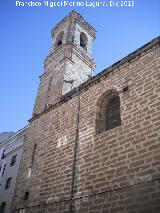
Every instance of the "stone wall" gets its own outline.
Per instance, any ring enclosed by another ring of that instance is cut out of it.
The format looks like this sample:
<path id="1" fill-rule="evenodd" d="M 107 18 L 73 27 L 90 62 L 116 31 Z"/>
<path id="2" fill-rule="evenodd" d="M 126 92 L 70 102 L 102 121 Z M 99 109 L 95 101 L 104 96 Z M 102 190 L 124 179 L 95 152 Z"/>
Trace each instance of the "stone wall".
<path id="1" fill-rule="evenodd" d="M 80 86 L 79 138 L 78 143 L 75 173 L 75 180 L 73 206 L 73 212 L 116 213 L 124 212 L 131 213 L 160 213 L 160 207 L 160 130 L 160 47 L 159 49 L 160 39 L 158 38 L 135 52 Z M 64 99 L 57 104 L 31 120 L 30 128 L 24 148 L 24 152 L 18 177 L 17 186 L 13 208 L 17 209 L 26 207 L 26 213 L 39 212 L 49 212 L 64 213 L 68 211 L 72 173 L 71 171 L 73 155 L 73 151 L 76 135 L 78 96 L 73 90 L 72 93 L 65 96 Z M 96 121 L 99 114 L 101 100 L 105 97 L 106 93 L 116 91 L 119 93 L 121 105 L 121 125 L 113 129 L 98 134 L 96 130 Z M 32 152 L 35 142 L 37 146 L 35 153 L 31 177 L 27 179 L 27 172 L 29 167 L 31 167 Z M 22 200 L 26 189 L 30 191 L 29 198 L 27 201 Z M 128 91 L 122 91 L 128 85 Z"/>

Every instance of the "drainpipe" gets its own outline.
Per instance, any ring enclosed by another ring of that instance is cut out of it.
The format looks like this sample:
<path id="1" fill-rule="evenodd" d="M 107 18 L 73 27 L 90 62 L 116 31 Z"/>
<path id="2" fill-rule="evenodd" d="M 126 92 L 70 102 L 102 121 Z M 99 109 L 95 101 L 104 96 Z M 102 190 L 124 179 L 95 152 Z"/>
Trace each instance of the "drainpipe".
<path id="1" fill-rule="evenodd" d="M 80 96 L 79 87 L 77 87 L 77 95 L 78 99 L 77 108 L 77 118 L 76 129 L 75 142 L 73 152 L 72 166 L 71 170 L 72 168 L 71 173 L 71 185 L 70 200 L 69 209 L 69 213 L 73 213 L 73 206 L 74 192 L 75 176 L 75 170 L 76 162 L 77 152 L 79 137 L 79 126 L 80 110 Z"/>

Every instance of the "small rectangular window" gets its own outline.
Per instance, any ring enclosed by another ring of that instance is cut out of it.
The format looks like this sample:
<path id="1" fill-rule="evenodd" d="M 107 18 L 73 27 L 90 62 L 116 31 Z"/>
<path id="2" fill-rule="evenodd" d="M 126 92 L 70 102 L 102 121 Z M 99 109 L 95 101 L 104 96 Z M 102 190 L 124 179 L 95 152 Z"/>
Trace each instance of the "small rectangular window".
<path id="1" fill-rule="evenodd" d="M 6 202 L 2 202 L 0 208 L 0 213 L 5 213 Z"/>
<path id="2" fill-rule="evenodd" d="M 3 176 L 5 171 L 6 165 L 6 163 L 3 168 L 2 175 Z"/>
<path id="3" fill-rule="evenodd" d="M 25 201 L 28 200 L 29 196 L 29 191 L 27 191 L 26 193 L 25 191 L 24 199 Z"/>
<path id="4" fill-rule="evenodd" d="M 10 166 L 14 166 L 16 162 L 17 154 L 13 156 L 11 160 Z"/>
<path id="5" fill-rule="evenodd" d="M 5 148 L 2 153 L 1 159 L 4 159 L 5 157 Z"/>
<path id="6" fill-rule="evenodd" d="M 11 184 L 11 180 L 12 178 L 11 177 L 7 179 L 5 187 L 5 190 L 9 189 Z"/>

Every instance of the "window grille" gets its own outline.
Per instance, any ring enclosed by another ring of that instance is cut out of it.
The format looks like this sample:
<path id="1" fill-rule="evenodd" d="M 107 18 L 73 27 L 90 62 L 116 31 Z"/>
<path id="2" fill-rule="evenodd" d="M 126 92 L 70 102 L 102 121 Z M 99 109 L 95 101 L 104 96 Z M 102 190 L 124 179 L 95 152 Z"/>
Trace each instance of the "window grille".
<path id="1" fill-rule="evenodd" d="M 120 125 L 121 124 L 120 113 L 120 100 L 118 96 L 112 98 L 111 99 L 108 103 L 106 109 L 106 130 L 108 130 L 116 127 Z"/>

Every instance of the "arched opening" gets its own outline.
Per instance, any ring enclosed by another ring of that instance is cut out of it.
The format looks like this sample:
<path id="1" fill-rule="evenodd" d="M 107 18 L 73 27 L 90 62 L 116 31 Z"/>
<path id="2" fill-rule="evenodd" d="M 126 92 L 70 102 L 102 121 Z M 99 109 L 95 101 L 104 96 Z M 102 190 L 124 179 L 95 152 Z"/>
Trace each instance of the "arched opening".
<path id="1" fill-rule="evenodd" d="M 55 44 L 56 47 L 58 47 L 62 45 L 63 41 L 64 32 L 62 30 L 57 36 Z"/>
<path id="2" fill-rule="evenodd" d="M 86 35 L 82 32 L 81 31 L 80 38 L 80 45 L 86 52 L 87 50 L 87 44 L 88 40 Z"/>
<path id="3" fill-rule="evenodd" d="M 120 98 L 118 92 L 113 91 L 115 92 L 109 91 L 111 92 L 106 93 L 100 97 L 100 103 L 98 103 L 98 110 L 96 120 L 96 133 L 100 133 L 107 130 L 112 129 L 120 125 L 121 125 L 120 107 Z"/>

